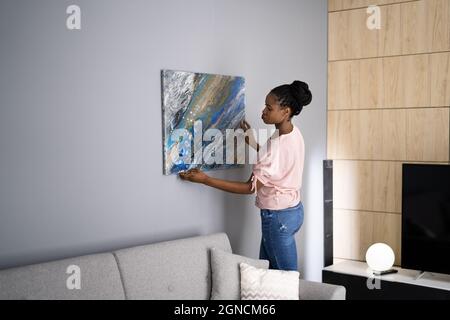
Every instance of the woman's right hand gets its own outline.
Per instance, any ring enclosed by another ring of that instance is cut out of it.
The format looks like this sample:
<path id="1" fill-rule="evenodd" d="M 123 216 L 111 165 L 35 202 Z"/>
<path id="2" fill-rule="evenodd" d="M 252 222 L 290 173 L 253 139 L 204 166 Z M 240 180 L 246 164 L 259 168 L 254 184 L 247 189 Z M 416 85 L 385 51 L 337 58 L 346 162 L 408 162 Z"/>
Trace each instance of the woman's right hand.
<path id="1" fill-rule="evenodd" d="M 252 147 L 257 150 L 259 149 L 259 146 L 254 136 L 254 130 L 250 130 L 251 128 L 250 124 L 245 120 L 242 120 L 240 123 L 240 127 L 245 133 L 245 142 Z"/>
<path id="2" fill-rule="evenodd" d="M 242 120 L 240 123 L 240 128 L 244 130 L 244 132 L 245 132 L 251 128 L 250 124 L 245 120 Z"/>

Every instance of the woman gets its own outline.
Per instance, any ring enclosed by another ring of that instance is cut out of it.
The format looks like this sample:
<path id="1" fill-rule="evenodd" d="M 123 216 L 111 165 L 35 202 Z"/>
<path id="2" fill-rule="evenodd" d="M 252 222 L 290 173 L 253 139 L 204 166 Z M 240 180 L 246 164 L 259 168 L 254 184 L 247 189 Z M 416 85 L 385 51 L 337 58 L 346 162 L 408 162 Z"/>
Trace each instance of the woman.
<path id="1" fill-rule="evenodd" d="M 278 131 L 278 137 L 269 140 L 263 154 L 259 154 L 257 163 L 253 167 L 251 178 L 246 182 L 234 182 L 210 177 L 196 168 L 179 175 L 184 180 L 199 183 L 229 192 L 241 194 L 252 194 L 256 192 L 256 206 L 260 208 L 260 212 L 262 223 L 262 237 L 259 258 L 269 260 L 271 269 L 290 270 L 298 270 L 297 254 L 295 236 L 303 222 L 303 205 L 300 198 L 304 160 L 304 142 L 301 132 L 291 121 L 293 116 L 299 115 L 303 107 L 311 102 L 312 96 L 308 86 L 305 82 L 295 81 L 291 84 L 285 84 L 272 89 L 266 97 L 262 118 L 265 124 L 273 124 Z M 259 151 L 259 146 L 251 136 L 245 141 Z M 244 121 L 241 126 L 245 130 L 251 129 L 248 123 Z"/>

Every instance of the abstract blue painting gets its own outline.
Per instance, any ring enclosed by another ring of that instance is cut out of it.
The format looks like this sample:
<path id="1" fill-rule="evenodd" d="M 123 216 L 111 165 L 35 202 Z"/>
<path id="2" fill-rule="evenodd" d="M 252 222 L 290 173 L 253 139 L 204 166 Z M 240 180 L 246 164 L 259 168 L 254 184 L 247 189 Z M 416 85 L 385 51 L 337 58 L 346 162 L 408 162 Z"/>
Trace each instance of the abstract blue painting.
<path id="1" fill-rule="evenodd" d="M 198 168 L 205 171 L 210 170 L 241 166 L 226 160 L 225 149 L 225 138 L 230 129 L 238 129 L 240 122 L 244 119 L 245 101 L 245 81 L 243 77 L 169 70 L 162 70 L 161 74 L 162 94 L 163 140 L 163 171 L 165 175 L 173 174 L 193 168 Z M 223 163 L 216 161 L 219 157 L 223 157 Z"/>

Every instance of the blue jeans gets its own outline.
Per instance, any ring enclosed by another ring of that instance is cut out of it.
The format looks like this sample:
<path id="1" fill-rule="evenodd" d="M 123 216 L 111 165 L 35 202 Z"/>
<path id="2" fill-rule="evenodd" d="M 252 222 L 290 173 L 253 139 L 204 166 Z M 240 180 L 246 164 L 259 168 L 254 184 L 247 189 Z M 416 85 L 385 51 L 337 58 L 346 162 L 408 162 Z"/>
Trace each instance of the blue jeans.
<path id="1" fill-rule="evenodd" d="M 261 209 L 262 233 L 262 238 L 260 248 L 259 259 L 269 260 L 270 264 L 268 268 L 273 269 L 298 271 L 297 252 L 295 239 L 295 235 L 299 230 L 303 224 L 304 212 L 302 201 L 294 207 L 278 210 Z"/>

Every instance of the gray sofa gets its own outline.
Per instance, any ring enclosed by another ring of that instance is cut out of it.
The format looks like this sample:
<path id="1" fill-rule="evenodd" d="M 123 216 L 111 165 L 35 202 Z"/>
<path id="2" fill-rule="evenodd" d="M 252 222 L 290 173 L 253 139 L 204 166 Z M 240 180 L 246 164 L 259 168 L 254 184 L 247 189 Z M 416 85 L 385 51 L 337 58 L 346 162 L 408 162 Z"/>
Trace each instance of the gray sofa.
<path id="1" fill-rule="evenodd" d="M 209 300 L 211 290 L 211 277 L 209 249 L 215 247 L 231 253 L 230 241 L 225 233 L 214 234 L 164 242 L 124 249 L 112 252 L 84 256 L 22 267 L 0 270 L 0 299 L 62 299 L 153 299 L 176 300 Z M 300 280 L 300 299 L 345 299 L 345 287 Z M 66 282 L 72 273 L 66 273 L 70 265 L 79 266 L 81 289 L 68 289 Z"/>

